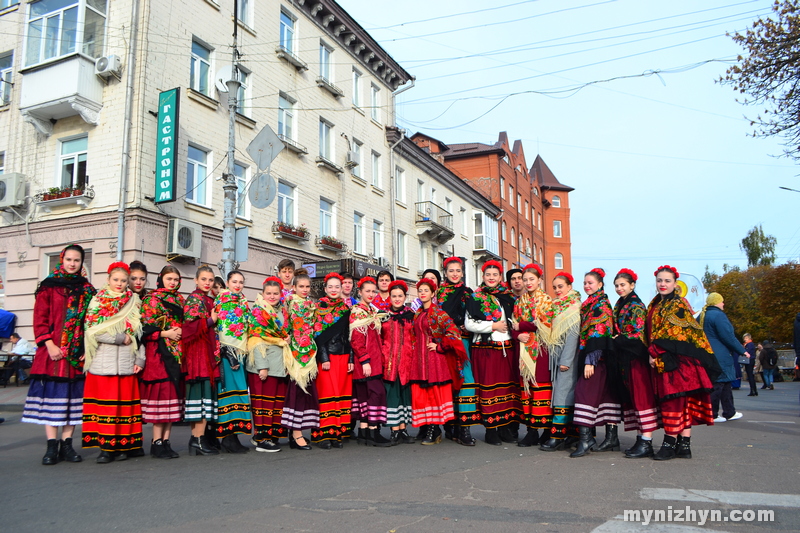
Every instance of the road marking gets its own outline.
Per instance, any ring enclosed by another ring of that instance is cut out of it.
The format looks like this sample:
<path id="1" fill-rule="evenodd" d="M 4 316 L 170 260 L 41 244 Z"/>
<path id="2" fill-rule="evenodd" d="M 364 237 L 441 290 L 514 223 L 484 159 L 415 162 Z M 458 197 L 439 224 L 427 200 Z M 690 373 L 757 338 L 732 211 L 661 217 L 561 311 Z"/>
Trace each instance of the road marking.
<path id="1" fill-rule="evenodd" d="M 753 492 L 741 492 L 706 490 L 693 490 L 662 488 L 642 488 L 640 492 L 640 498 L 648 500 L 689 501 L 734 505 L 745 505 L 751 507 L 777 507 L 800 508 L 800 495 L 788 494 L 773 494 Z"/>
<path id="2" fill-rule="evenodd" d="M 763 421 L 749 420 L 746 422 L 753 423 L 763 423 L 782 424 L 796 424 L 796 422 L 794 421 Z"/>
<path id="3" fill-rule="evenodd" d="M 623 515 L 617 515 L 614 519 L 607 521 L 596 528 L 590 533 L 709 533 L 708 529 L 700 527 L 653 522 L 647 525 L 636 522 L 623 521 Z M 724 531 L 714 529 L 714 533 L 728 533 Z"/>

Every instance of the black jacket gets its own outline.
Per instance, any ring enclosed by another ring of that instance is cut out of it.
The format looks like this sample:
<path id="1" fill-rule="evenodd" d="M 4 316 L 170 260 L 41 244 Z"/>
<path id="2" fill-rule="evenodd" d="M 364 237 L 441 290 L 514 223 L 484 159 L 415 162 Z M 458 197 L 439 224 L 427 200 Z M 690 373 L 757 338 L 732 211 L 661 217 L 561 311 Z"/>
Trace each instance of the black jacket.
<path id="1" fill-rule="evenodd" d="M 317 350 L 317 364 L 325 363 L 330 361 L 330 354 L 349 354 L 349 361 L 351 364 L 354 360 L 349 339 L 349 317 L 350 313 L 349 311 L 337 321 L 323 332 L 316 338 Z"/>

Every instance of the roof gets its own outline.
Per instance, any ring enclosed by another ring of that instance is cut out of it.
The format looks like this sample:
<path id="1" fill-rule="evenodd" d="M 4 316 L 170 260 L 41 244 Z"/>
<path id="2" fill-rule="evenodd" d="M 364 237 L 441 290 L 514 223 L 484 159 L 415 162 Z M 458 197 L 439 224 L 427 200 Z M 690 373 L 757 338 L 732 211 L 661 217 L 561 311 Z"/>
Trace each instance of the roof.
<path id="1" fill-rule="evenodd" d="M 575 189 L 560 182 L 555 176 L 541 157 L 538 154 L 530 170 L 530 174 L 532 174 L 542 189 L 549 190 L 564 191 L 569 192 Z"/>
<path id="2" fill-rule="evenodd" d="M 450 144 L 447 151 L 443 152 L 444 158 L 469 156 L 492 153 L 498 153 L 505 154 L 505 150 L 502 148 L 502 144 L 498 143 L 490 145 L 474 142 L 472 143 L 468 143 Z"/>

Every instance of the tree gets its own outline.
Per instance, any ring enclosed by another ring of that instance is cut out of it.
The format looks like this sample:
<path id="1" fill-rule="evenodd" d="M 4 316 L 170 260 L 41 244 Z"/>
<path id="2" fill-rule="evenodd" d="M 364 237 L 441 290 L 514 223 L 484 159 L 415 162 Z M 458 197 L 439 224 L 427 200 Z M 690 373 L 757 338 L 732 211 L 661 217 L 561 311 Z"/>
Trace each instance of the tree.
<path id="1" fill-rule="evenodd" d="M 713 292 L 713 288 L 720 278 L 720 276 L 714 271 L 710 271 L 709 267 L 707 264 L 705 267 L 705 271 L 702 277 L 701 281 L 703 285 L 707 292 Z"/>
<path id="2" fill-rule="evenodd" d="M 745 55 L 737 57 L 737 63 L 729 68 L 719 82 L 733 86 L 734 90 L 745 96 L 741 104 L 764 106 L 763 114 L 759 113 L 755 119 L 750 119 L 754 137 L 780 136 L 784 139 L 784 155 L 800 161 L 800 71 L 798 67 L 800 60 L 800 0 L 775 0 L 772 17 L 759 19 L 746 32 L 733 34 L 732 39 L 745 49 Z"/>
<path id="3" fill-rule="evenodd" d="M 748 266 L 769 266 L 773 264 L 776 258 L 775 249 L 777 242 L 776 238 L 771 235 L 765 235 L 760 224 L 750 230 L 740 244 L 740 250 L 746 253 L 748 261 Z"/>
<path id="4" fill-rule="evenodd" d="M 759 297 L 761 311 L 766 320 L 766 335 L 762 338 L 773 338 L 780 342 L 792 342 L 793 336 L 793 324 L 795 316 L 800 310 L 800 265 L 793 263 L 788 263 L 768 270 L 766 274 L 759 283 Z"/>
<path id="5" fill-rule="evenodd" d="M 737 337 L 745 333 L 751 333 L 754 339 L 768 338 L 769 329 L 767 325 L 769 321 L 762 311 L 761 300 L 760 282 L 771 269 L 765 266 L 757 266 L 746 270 L 732 269 L 718 279 L 710 292 L 718 292 L 723 296 L 725 303 L 724 311 L 734 327 Z"/>

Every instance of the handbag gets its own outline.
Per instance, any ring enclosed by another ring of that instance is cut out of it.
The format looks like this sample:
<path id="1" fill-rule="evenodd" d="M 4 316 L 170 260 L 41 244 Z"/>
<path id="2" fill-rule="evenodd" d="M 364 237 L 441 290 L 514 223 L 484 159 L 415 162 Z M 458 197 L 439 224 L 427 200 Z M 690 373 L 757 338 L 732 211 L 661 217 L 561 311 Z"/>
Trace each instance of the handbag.
<path id="1" fill-rule="evenodd" d="M 752 358 L 747 358 L 747 357 L 743 355 L 739 355 L 738 358 L 738 364 L 742 364 L 746 365 L 751 364 Z"/>

